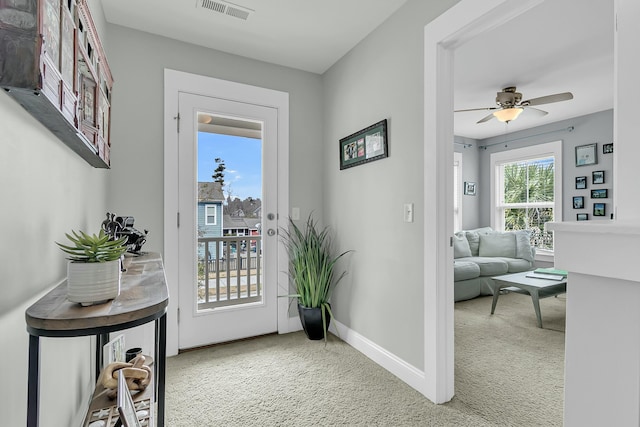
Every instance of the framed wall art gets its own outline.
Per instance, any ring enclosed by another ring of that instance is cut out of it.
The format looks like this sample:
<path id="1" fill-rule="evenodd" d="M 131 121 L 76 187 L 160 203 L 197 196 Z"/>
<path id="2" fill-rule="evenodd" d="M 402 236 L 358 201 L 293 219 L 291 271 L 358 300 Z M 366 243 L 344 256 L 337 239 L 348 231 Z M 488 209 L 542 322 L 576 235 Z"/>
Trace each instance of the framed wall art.
<path id="1" fill-rule="evenodd" d="M 608 193 L 607 189 L 592 189 L 591 192 L 591 197 L 592 199 L 601 198 L 608 198 Z"/>
<path id="2" fill-rule="evenodd" d="M 465 182 L 464 185 L 464 194 L 467 195 L 475 196 L 476 194 L 476 183 L 474 182 Z"/>
<path id="3" fill-rule="evenodd" d="M 583 209 L 584 207 L 584 197 L 582 196 L 574 196 L 573 199 L 573 208 L 576 209 Z"/>
<path id="4" fill-rule="evenodd" d="M 578 213 L 576 217 L 577 221 L 584 221 L 588 220 L 588 214 L 586 213 Z"/>
<path id="5" fill-rule="evenodd" d="M 605 203 L 594 203 L 593 206 L 593 216 L 605 216 L 606 214 Z"/>
<path id="6" fill-rule="evenodd" d="M 591 144 L 584 145 L 575 147 L 575 166 L 583 166 L 597 164 L 597 150 L 596 152 L 597 144 L 595 143 Z"/>
<path id="7" fill-rule="evenodd" d="M 339 143 L 340 155 L 340 170 L 388 157 L 387 120 L 385 119 L 344 138 L 340 139 Z"/>
<path id="8" fill-rule="evenodd" d="M 587 187 L 587 177 L 585 176 L 575 177 L 575 189 L 586 189 Z"/>
<path id="9" fill-rule="evenodd" d="M 607 144 L 603 144 L 603 154 L 608 154 L 613 153 L 613 143 L 609 143 Z"/>
<path id="10" fill-rule="evenodd" d="M 606 172 L 602 171 L 593 171 L 592 174 L 592 183 L 595 184 L 604 184 L 605 182 L 604 173 Z"/>

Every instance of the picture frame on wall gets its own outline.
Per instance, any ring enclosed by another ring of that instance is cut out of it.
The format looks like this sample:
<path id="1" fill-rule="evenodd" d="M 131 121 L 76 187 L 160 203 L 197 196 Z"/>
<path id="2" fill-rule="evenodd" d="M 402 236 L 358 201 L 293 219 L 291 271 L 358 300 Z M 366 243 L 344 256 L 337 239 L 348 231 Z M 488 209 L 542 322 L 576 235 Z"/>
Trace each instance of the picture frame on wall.
<path id="1" fill-rule="evenodd" d="M 388 157 L 387 118 L 368 127 L 339 140 L 340 158 L 340 170 Z"/>
<path id="2" fill-rule="evenodd" d="M 576 216 L 577 221 L 584 221 L 588 220 L 588 214 L 586 213 L 577 213 Z"/>
<path id="3" fill-rule="evenodd" d="M 591 198 L 593 199 L 608 198 L 608 190 L 606 189 L 592 189 L 591 192 Z"/>
<path id="4" fill-rule="evenodd" d="M 586 189 L 587 187 L 587 177 L 585 176 L 575 177 L 575 189 Z"/>
<path id="5" fill-rule="evenodd" d="M 606 214 L 606 204 L 604 203 L 594 203 L 593 206 L 593 216 L 605 216 Z"/>
<path id="6" fill-rule="evenodd" d="M 583 209 L 584 207 L 584 197 L 582 196 L 574 196 L 573 199 L 573 209 Z"/>
<path id="7" fill-rule="evenodd" d="M 593 171 L 592 174 L 592 183 L 595 184 L 604 184 L 605 182 L 605 173 L 602 169 L 601 171 Z"/>
<path id="8" fill-rule="evenodd" d="M 575 163 L 576 167 L 597 164 L 597 143 L 593 143 L 575 147 Z"/>
<path id="9" fill-rule="evenodd" d="M 476 194 L 476 183 L 474 182 L 465 182 L 464 185 L 464 194 L 467 195 L 475 196 Z"/>
<path id="10" fill-rule="evenodd" d="M 613 143 L 606 143 L 608 144 L 603 144 L 603 154 L 609 154 L 613 153 Z"/>

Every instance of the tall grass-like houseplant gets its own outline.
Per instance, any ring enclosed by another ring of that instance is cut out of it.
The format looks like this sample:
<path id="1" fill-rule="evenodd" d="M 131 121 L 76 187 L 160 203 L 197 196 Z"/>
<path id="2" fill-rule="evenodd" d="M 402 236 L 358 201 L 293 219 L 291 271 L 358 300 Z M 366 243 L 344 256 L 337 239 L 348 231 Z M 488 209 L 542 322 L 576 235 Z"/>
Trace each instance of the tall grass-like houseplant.
<path id="1" fill-rule="evenodd" d="M 67 245 L 56 242 L 59 247 L 68 255 L 67 286 L 67 297 L 70 301 L 79 303 L 85 306 L 105 302 L 118 296 L 120 291 L 121 266 L 120 261 L 121 257 L 127 250 L 126 242 L 128 237 L 126 236 L 116 240 L 110 240 L 110 236 L 100 229 L 99 234 L 88 234 L 81 231 L 77 232 L 73 231 L 65 235 L 73 245 Z"/>
<path id="2" fill-rule="evenodd" d="M 333 243 L 328 227 L 318 230 L 317 225 L 310 214 L 305 225 L 302 229 L 295 224 L 293 220 L 289 217 L 289 230 L 283 229 L 282 239 L 288 251 L 289 261 L 289 275 L 295 286 L 296 293 L 288 296 L 297 298 L 298 304 L 298 309 L 303 327 L 309 339 L 326 339 L 326 334 L 330 321 L 333 316 L 329 302 L 333 288 L 345 276 L 346 270 L 336 275 L 334 270 L 338 260 L 351 251 L 335 254 L 332 247 Z"/>

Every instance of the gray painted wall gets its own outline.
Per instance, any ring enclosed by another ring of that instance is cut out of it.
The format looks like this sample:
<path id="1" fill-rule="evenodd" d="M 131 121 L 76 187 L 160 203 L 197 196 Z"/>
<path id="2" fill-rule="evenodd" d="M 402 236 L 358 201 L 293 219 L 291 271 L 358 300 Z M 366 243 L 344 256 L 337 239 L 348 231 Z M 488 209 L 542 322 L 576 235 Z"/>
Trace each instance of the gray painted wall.
<path id="1" fill-rule="evenodd" d="M 476 188 L 476 195 L 464 195 L 464 182 L 474 182 L 478 184 L 480 173 L 480 159 L 477 140 L 458 136 L 454 136 L 454 151 L 462 153 L 462 163 L 463 167 L 462 174 L 462 182 L 463 188 L 459 189 L 462 194 L 462 228 L 467 230 L 480 227 L 480 215 L 479 211 L 481 197 L 488 197 L 488 193 L 477 185 Z"/>
<path id="2" fill-rule="evenodd" d="M 426 2 L 419 0 L 411 0 L 324 74 L 324 102 L 325 130 L 323 143 L 325 184 L 324 193 L 324 220 L 333 227 L 341 250 L 352 249 L 347 267 L 349 274 L 336 290 L 332 304 L 338 320 L 365 337 L 419 369 L 424 366 L 423 285 L 423 213 L 421 209 L 424 199 L 423 170 L 423 55 L 424 25 L 457 2 L 452 1 Z M 338 140 L 385 118 L 389 120 L 389 158 L 339 171 Z M 414 203 L 414 223 L 403 223 L 403 203 Z"/>
<path id="3" fill-rule="evenodd" d="M 602 143 L 613 143 L 613 110 L 605 111 L 557 122 L 523 131 L 478 141 L 480 168 L 480 180 L 479 191 L 481 195 L 480 200 L 480 226 L 490 226 L 490 195 L 487 190 L 490 184 L 490 157 L 491 153 L 559 140 L 563 140 L 563 216 L 562 221 L 575 221 L 577 212 L 589 213 L 589 220 L 608 220 L 613 204 L 613 154 L 602 154 Z M 598 163 L 594 165 L 575 167 L 575 146 L 597 143 L 597 155 Z M 602 200 L 607 206 L 607 217 L 594 217 L 592 213 L 592 201 L 589 191 L 593 188 L 608 188 L 609 198 Z M 605 170 L 605 185 L 591 185 L 591 172 Z M 575 190 L 575 176 L 588 176 L 587 190 Z M 572 206 L 572 196 L 584 196 L 586 209 L 575 210 Z M 573 131 L 567 131 L 569 127 L 573 127 Z M 488 146 L 485 151 L 482 146 Z"/>
<path id="4" fill-rule="evenodd" d="M 319 160 L 322 156 L 322 89 L 320 76 L 228 54 L 122 27 L 109 24 L 107 30 L 109 44 L 107 54 L 114 77 L 112 139 L 112 170 L 108 200 L 109 208 L 119 214 L 133 215 L 136 219 L 136 225 L 151 230 L 144 249 L 163 252 L 163 214 L 164 86 L 163 73 L 166 68 L 288 92 L 290 96 L 290 201 L 292 207 L 300 207 L 303 219 L 313 209 L 320 217 L 322 209 L 322 169 Z"/>
<path id="5" fill-rule="evenodd" d="M 4 205 L 0 212 L 0 221 L 4 245 L 0 246 L 0 270 L 2 274 L 0 306 L 0 333 L 3 349 L 0 358 L 0 377 L 3 381 L 0 403 L 3 426 L 20 426 L 26 423 L 28 343 L 25 320 L 25 310 L 66 277 L 66 259 L 54 242 L 66 240 L 64 234 L 72 229 L 97 232 L 105 214 L 105 198 L 107 182 L 110 171 L 92 168 L 52 134 L 4 92 L 0 90 L 0 145 L 3 150 L 0 160 L 0 199 Z M 93 387 L 92 338 L 41 339 L 40 413 L 47 416 L 41 418 L 41 427 L 73 426 L 81 424 L 84 416 L 77 408 L 86 408 Z"/>

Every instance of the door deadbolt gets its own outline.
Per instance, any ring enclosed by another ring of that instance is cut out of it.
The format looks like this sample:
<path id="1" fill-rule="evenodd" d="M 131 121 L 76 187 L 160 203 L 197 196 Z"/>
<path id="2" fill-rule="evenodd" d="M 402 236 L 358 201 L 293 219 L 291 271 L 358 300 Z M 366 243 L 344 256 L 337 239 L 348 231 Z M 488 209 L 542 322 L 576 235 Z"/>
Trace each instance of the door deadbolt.
<path id="1" fill-rule="evenodd" d="M 273 220 L 275 219 L 275 215 L 273 213 L 269 213 L 267 216 L 268 221 L 269 220 Z"/>

